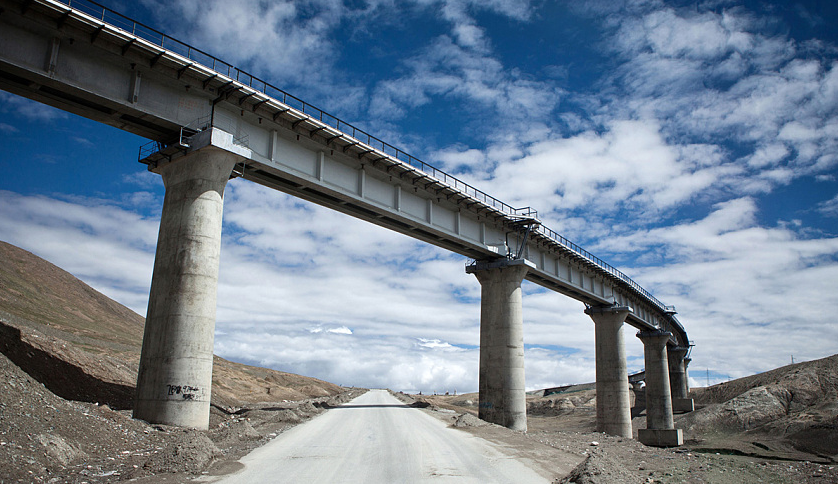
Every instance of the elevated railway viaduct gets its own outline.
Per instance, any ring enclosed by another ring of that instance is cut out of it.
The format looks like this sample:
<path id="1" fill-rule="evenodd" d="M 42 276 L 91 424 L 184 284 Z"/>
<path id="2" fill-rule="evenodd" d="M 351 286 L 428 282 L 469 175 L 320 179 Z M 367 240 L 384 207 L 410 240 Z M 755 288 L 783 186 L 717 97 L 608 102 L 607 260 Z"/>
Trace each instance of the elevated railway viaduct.
<path id="1" fill-rule="evenodd" d="M 141 150 L 140 161 L 162 176 L 166 189 L 147 315 L 134 415 L 150 422 L 204 428 L 208 423 L 223 194 L 228 179 L 239 176 L 461 254 L 473 260 L 465 268 L 481 283 L 479 417 L 520 431 L 526 429 L 521 297 L 521 282 L 525 279 L 582 302 L 595 327 L 598 431 L 632 437 L 623 329 L 626 323 L 638 329 L 644 345 L 648 402 L 648 429 L 640 429 L 640 440 L 655 445 L 679 445 L 683 437 L 673 424 L 672 412 L 691 410 L 686 375 L 690 342 L 674 311 L 620 271 L 542 225 L 533 209 L 512 207 L 248 73 L 88 0 L 0 0 L 0 88 L 153 140 Z"/>

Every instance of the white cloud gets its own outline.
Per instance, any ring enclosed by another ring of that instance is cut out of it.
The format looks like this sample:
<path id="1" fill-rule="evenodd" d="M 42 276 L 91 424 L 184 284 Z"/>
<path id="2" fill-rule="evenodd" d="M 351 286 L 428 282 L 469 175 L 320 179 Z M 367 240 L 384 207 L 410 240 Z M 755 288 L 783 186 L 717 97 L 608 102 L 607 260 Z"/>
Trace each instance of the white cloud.
<path id="1" fill-rule="evenodd" d="M 27 196 L 0 190 L 0 232 L 5 241 L 30 251 L 50 261 L 104 293 L 141 314 L 145 313 L 151 277 L 159 220 L 144 217 L 111 201 L 92 199 L 74 199 L 62 200 L 41 196 Z"/>
<path id="2" fill-rule="evenodd" d="M 706 162 L 720 158 L 714 147 L 668 145 L 656 121 L 610 121 L 605 132 L 587 131 L 568 138 L 549 138 L 529 145 L 524 156 L 498 164 L 497 168 L 484 176 L 489 179 L 482 183 L 488 192 L 516 206 L 524 204 L 532 206 L 544 215 L 569 209 L 584 209 L 589 213 L 615 214 L 624 209 L 632 209 L 636 217 L 647 211 L 652 213 L 686 203 L 724 178 L 739 173 L 739 169 Z M 449 152 L 442 157 L 462 170 L 481 162 L 479 154 L 472 151 Z"/>
<path id="3" fill-rule="evenodd" d="M 231 3 L 219 0 L 203 1 L 190 0 L 164 4 L 149 0 L 147 4 L 154 9 L 169 32 L 175 37 L 183 38 L 202 49 L 230 62 L 244 63 L 259 66 L 259 70 L 279 76 L 278 82 L 284 79 L 297 80 L 320 76 L 317 69 L 330 67 L 330 56 L 322 54 L 335 50 L 328 33 L 340 22 L 344 8 L 342 2 L 325 0 L 321 1 L 293 2 L 289 1 L 265 2 L 250 0 Z M 189 18 L 189 23 L 183 23 L 176 19 Z"/>
<path id="4" fill-rule="evenodd" d="M 309 332 L 314 334 L 327 333 L 335 334 L 352 335 L 353 331 L 349 328 L 345 326 L 338 327 L 328 328 L 318 327 L 309 329 Z"/>
<path id="5" fill-rule="evenodd" d="M 606 79 L 612 97 L 599 112 L 600 120 L 641 118 L 659 120 L 662 137 L 673 146 L 700 141 L 722 145 L 732 142 L 747 153 L 735 161 L 738 173 L 725 172 L 726 190 L 744 188 L 739 194 L 764 192 L 803 176 L 823 173 L 833 168 L 838 160 L 834 154 L 838 139 L 831 127 L 838 119 L 835 63 L 812 56 L 803 57 L 795 41 L 786 37 L 766 33 L 765 21 L 741 8 L 727 9 L 720 13 L 709 11 L 697 13 L 692 9 L 646 6 L 639 15 L 614 16 L 616 27 L 608 44 L 623 59 L 613 75 Z M 723 156 L 716 165 L 728 162 Z"/>
<path id="6" fill-rule="evenodd" d="M 704 360 L 727 365 L 732 376 L 741 376 L 783 364 L 792 353 L 801 358 L 810 359 L 834 353 L 831 343 L 838 335 L 831 319 L 828 301 L 838 279 L 838 238 L 806 238 L 793 231 L 793 225 L 765 228 L 756 224 L 756 206 L 752 199 L 739 199 L 721 204 L 705 219 L 613 238 L 608 243 L 609 247 L 631 254 L 658 252 L 673 262 L 655 267 L 641 267 L 628 269 L 661 299 L 678 307 L 691 338 L 697 341 L 696 355 Z M 806 334 L 819 334 L 811 340 Z M 732 350 L 739 344 L 743 351 Z"/>
<path id="7" fill-rule="evenodd" d="M 370 108 L 373 115 L 396 119 L 406 116 L 407 110 L 428 104 L 435 98 L 450 98 L 471 103 L 503 114 L 506 121 L 539 120 L 550 114 L 559 103 L 563 93 L 560 89 L 547 83 L 528 79 L 521 75 L 504 69 L 500 62 L 487 53 L 459 45 L 447 36 L 441 36 L 430 46 L 418 55 L 405 62 L 409 70 L 406 75 L 378 83 L 374 90 Z"/>
<path id="8" fill-rule="evenodd" d="M 29 121 L 43 123 L 67 118 L 68 114 L 65 112 L 44 104 L 27 99 L 4 91 L 0 91 L 0 113 L 8 113 L 21 116 Z"/>
<path id="9" fill-rule="evenodd" d="M 830 217 L 838 217 L 838 195 L 829 200 L 821 202 L 817 205 L 816 210 L 825 216 Z"/>
<path id="10" fill-rule="evenodd" d="M 416 343 L 418 347 L 433 349 L 439 349 L 455 351 L 460 351 L 461 349 L 454 346 L 449 343 L 437 339 L 417 338 L 418 342 Z"/>

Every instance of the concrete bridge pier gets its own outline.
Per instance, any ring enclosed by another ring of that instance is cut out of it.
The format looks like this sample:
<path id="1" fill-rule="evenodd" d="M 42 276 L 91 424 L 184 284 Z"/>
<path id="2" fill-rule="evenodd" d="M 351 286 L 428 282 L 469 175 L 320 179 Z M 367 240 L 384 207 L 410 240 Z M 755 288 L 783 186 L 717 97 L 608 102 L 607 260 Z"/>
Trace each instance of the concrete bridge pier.
<path id="1" fill-rule="evenodd" d="M 670 387 L 667 348 L 667 343 L 670 339 L 672 333 L 656 330 L 658 331 L 641 331 L 637 335 L 644 344 L 644 352 L 646 383 L 646 399 L 647 429 L 639 429 L 638 434 L 639 441 L 646 445 L 663 447 L 678 446 L 683 445 L 683 437 L 682 430 L 674 428 Z"/>
<path id="2" fill-rule="evenodd" d="M 672 401 L 672 410 L 676 413 L 684 413 L 694 411 L 694 400 L 689 397 L 686 369 L 687 361 L 685 357 L 688 351 L 688 348 L 683 347 L 667 348 L 668 355 L 670 386 Z"/>
<path id="3" fill-rule="evenodd" d="M 501 260 L 497 261 L 479 261 L 467 267 L 466 272 L 476 276 L 481 285 L 479 396 L 479 419 L 520 431 L 527 431 L 521 283 L 532 264 L 525 260 Z"/>
<path id="4" fill-rule="evenodd" d="M 631 410 L 626 358 L 623 330 L 623 325 L 631 309 L 625 306 L 606 306 L 604 307 L 589 307 L 585 311 L 593 320 L 595 324 L 596 393 L 596 430 L 611 435 L 632 438 Z"/>
<path id="5" fill-rule="evenodd" d="M 684 383 L 686 390 L 686 394 L 689 395 L 690 386 L 689 383 L 688 368 L 690 361 L 691 363 L 691 358 L 684 358 L 683 360 L 684 376 Z"/>
<path id="6" fill-rule="evenodd" d="M 166 190 L 163 206 L 138 375 L 134 417 L 153 423 L 204 429 L 208 427 L 211 390 L 214 333 L 222 221 L 223 192 L 237 159 L 234 154 L 208 146 L 154 169 L 162 176 Z"/>

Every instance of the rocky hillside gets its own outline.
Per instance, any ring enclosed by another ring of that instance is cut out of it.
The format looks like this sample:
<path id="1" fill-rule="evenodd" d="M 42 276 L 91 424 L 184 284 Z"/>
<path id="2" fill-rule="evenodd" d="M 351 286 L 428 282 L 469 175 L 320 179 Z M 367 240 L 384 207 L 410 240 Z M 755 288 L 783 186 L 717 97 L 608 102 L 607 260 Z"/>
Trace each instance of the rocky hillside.
<path id="1" fill-rule="evenodd" d="M 199 431 L 148 424 L 131 418 L 131 409 L 142 338 L 143 317 L 102 295 L 63 270 L 19 248 L 0 242 L 0 484 L 41 482 L 86 483 L 137 480 L 141 482 L 183 482 L 213 465 L 224 466 L 278 433 L 358 394 L 358 390 L 350 390 L 313 378 L 239 364 L 215 356 L 210 431 Z M 179 476 L 175 481 L 163 476 L 173 473 Z"/>
<path id="2" fill-rule="evenodd" d="M 33 254 L 4 242 L 0 243 L 0 352 L 57 395 L 71 400 L 104 403 L 119 409 L 129 408 L 132 401 L 142 339 L 144 318 L 93 289 L 67 272 Z M 311 378 L 239 364 L 216 356 L 213 374 L 213 404 L 230 407 L 251 402 L 293 400 L 334 395 L 342 391 L 337 385 Z"/>
<path id="3" fill-rule="evenodd" d="M 679 417 L 676 423 L 703 445 L 722 446 L 746 453 L 774 455 L 778 454 L 814 460 L 838 461 L 838 354 L 822 359 L 790 365 L 759 374 L 692 391 L 698 407 L 697 411 Z"/>
<path id="4" fill-rule="evenodd" d="M 780 460 L 789 459 L 833 464 L 838 461 L 838 354 L 822 359 L 799 363 L 705 388 L 693 388 L 690 393 L 696 402 L 697 411 L 675 415 L 675 426 L 684 430 L 686 442 L 684 447 L 704 453 L 738 455 Z M 596 427 L 596 398 L 595 383 L 556 388 L 545 397 L 542 392 L 532 392 L 526 400 L 530 427 L 544 426 L 573 432 L 594 432 Z M 439 407 L 477 414 L 477 394 L 425 397 L 428 402 Z M 646 427 L 644 393 L 631 393 L 632 423 L 636 437 L 637 430 Z"/>

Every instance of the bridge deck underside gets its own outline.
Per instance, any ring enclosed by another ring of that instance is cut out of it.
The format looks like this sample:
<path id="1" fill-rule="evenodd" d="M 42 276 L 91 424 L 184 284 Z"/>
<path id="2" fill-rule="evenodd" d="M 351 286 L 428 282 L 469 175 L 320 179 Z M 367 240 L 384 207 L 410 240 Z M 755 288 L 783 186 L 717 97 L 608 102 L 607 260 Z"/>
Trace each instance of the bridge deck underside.
<path id="1" fill-rule="evenodd" d="M 160 142 L 163 146 L 175 146 L 183 141 L 181 128 L 200 121 L 232 134 L 245 156 L 236 173 L 252 181 L 325 206 L 475 259 L 492 259 L 518 253 L 523 239 L 520 216 L 510 207 L 437 170 L 402 159 L 403 155 L 345 128 L 336 118 L 310 115 L 255 88 L 218 71 L 51 0 L 28 2 L 0 0 L 0 88 Z M 526 275 L 528 280 L 592 306 L 616 304 L 634 308 L 627 322 L 640 329 L 658 328 L 673 332 L 672 344 L 689 346 L 686 333 L 672 312 L 624 276 L 551 237 L 545 230 L 531 232 L 522 254 L 536 266 Z M 145 160 L 152 165 L 184 154 L 188 148 L 178 149 Z"/>

